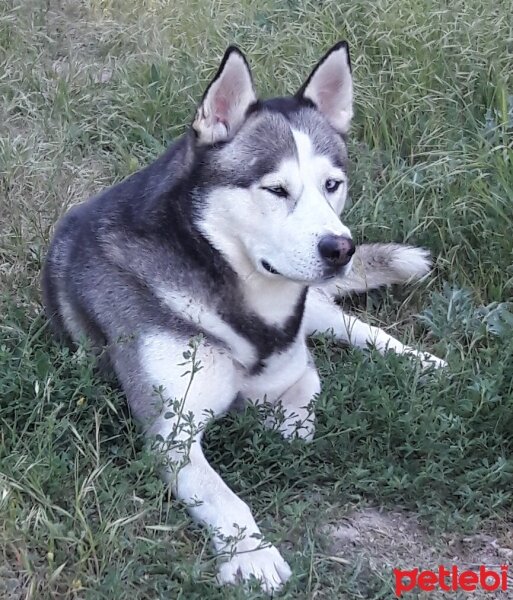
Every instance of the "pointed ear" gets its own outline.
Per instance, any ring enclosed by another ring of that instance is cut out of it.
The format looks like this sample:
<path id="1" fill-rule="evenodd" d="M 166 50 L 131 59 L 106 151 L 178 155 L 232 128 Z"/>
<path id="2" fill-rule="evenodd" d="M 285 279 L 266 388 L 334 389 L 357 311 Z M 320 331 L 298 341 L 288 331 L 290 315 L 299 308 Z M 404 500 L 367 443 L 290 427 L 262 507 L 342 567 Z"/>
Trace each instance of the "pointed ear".
<path id="1" fill-rule="evenodd" d="M 347 42 L 339 42 L 328 51 L 315 67 L 307 80 L 296 95 L 299 98 L 309 99 L 339 133 L 344 134 L 348 132 L 353 113 L 353 89 L 349 48 Z"/>
<path id="2" fill-rule="evenodd" d="M 247 110 L 257 100 L 249 67 L 244 55 L 237 48 L 232 46 L 227 49 L 220 66 L 214 78 L 208 87 L 199 106 L 192 126 L 200 143 L 211 144 L 229 139 L 235 134 L 244 121 Z"/>

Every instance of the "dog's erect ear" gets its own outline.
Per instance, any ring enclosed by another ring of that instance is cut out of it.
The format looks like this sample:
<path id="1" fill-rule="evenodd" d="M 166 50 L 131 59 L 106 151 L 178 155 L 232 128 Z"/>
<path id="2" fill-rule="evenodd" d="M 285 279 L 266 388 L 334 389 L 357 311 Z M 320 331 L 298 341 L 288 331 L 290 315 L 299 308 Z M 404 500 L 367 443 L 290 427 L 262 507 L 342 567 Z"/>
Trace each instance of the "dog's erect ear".
<path id="1" fill-rule="evenodd" d="M 317 108 L 327 119 L 330 123 L 339 133 L 344 134 L 348 132 L 353 113 L 353 89 L 349 48 L 347 42 L 339 42 L 328 51 L 315 67 L 307 80 L 296 95 L 299 98 L 304 98 L 313 102 Z"/>
<path id="2" fill-rule="evenodd" d="M 192 126 L 196 133 L 200 143 L 211 144 L 229 139 L 235 134 L 244 121 L 247 109 L 257 100 L 251 74 L 247 61 L 244 56 L 237 48 L 232 46 L 227 49 L 217 73 L 207 89 L 199 106 Z"/>

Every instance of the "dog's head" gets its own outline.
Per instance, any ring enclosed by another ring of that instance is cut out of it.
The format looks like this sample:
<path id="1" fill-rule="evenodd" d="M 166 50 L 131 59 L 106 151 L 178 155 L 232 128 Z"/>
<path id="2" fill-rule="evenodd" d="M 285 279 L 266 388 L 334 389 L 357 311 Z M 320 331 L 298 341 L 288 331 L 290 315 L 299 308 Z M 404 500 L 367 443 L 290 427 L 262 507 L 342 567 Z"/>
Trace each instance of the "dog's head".
<path id="1" fill-rule="evenodd" d="M 198 168 L 193 176 L 202 188 L 199 226 L 214 245 L 224 254 L 240 273 L 248 275 L 256 270 L 270 279 L 280 277 L 309 284 L 319 283 L 336 275 L 342 275 L 349 269 L 354 249 L 350 230 L 338 219 L 346 200 L 348 186 L 346 137 L 352 116 L 352 79 L 348 45 L 343 41 L 334 46 L 318 63 L 304 84 L 294 96 L 261 101 L 257 99 L 248 63 L 240 51 L 232 47 L 227 50 L 217 73 L 205 92 L 193 122 Z"/>

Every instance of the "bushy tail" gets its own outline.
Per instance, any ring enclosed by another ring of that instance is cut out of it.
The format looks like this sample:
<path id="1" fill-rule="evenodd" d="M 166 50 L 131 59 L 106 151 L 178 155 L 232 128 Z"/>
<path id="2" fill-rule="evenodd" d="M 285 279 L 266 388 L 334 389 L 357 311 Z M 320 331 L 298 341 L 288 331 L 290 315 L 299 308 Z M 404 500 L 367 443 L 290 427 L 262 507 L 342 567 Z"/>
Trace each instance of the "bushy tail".
<path id="1" fill-rule="evenodd" d="M 404 283 L 408 281 L 421 278 L 429 272 L 432 264 L 429 251 L 422 248 L 392 243 L 376 243 L 372 244 L 364 244 L 357 246 L 353 261 L 352 271 L 346 276 L 336 280 L 328 286 L 327 290 L 336 296 L 343 296 L 352 293 L 360 293 L 383 286 L 398 283 Z"/>

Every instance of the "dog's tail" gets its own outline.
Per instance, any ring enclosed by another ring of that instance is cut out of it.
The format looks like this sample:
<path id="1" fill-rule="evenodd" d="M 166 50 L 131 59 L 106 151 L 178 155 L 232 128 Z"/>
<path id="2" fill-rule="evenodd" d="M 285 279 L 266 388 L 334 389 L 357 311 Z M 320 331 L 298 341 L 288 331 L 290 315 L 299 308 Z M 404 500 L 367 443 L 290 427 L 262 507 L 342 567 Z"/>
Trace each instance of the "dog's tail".
<path id="1" fill-rule="evenodd" d="M 429 272 L 432 263 L 429 251 L 422 248 L 392 243 L 375 243 L 373 244 L 363 244 L 356 247 L 352 268 L 349 274 L 337 280 L 328 286 L 328 291 L 337 296 L 343 296 L 353 293 L 360 293 L 383 286 L 419 279 Z"/>

